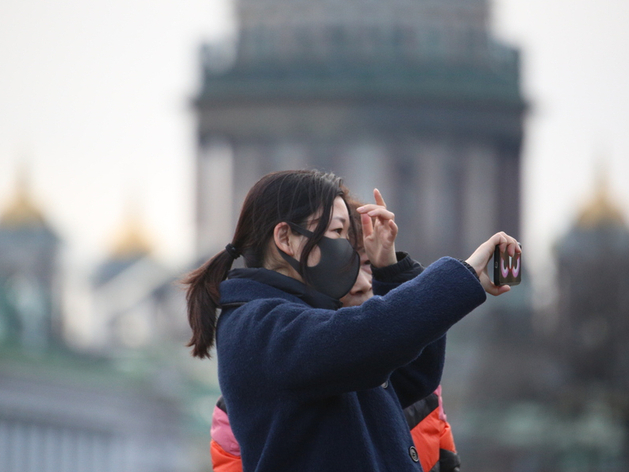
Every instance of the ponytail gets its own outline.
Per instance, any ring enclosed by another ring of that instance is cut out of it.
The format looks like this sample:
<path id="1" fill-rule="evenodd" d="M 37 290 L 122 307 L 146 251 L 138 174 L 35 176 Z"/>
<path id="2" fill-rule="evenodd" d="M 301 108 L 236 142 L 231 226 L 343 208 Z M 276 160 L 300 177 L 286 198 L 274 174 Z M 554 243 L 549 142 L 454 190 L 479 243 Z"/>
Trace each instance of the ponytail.
<path id="1" fill-rule="evenodd" d="M 200 267 L 192 272 L 184 279 L 183 283 L 188 286 L 186 295 L 188 318 L 192 331 L 192 336 L 187 346 L 192 348 L 192 356 L 202 358 L 211 358 L 210 352 L 214 345 L 217 317 L 217 311 L 220 307 L 219 302 L 220 298 L 219 285 L 225 278 L 232 265 L 233 261 L 238 255 L 230 243 L 225 250 L 220 252 Z"/>
<path id="2" fill-rule="evenodd" d="M 220 301 L 219 285 L 226 278 L 234 260 L 241 255 L 245 258 L 244 265 L 247 269 L 263 267 L 267 256 L 266 252 L 275 227 L 280 222 L 302 224 L 315 214 L 321 215 L 313 236 L 308 241 L 301 252 L 300 259 L 304 265 L 310 253 L 323 237 L 328 225 L 335 197 L 341 196 L 346 200 L 347 192 L 340 178 L 331 173 L 324 173 L 312 170 L 274 172 L 263 177 L 250 189 L 244 201 L 232 241 L 226 248 L 196 270 L 190 273 L 183 281 L 187 288 L 187 307 L 189 323 L 192 329 L 192 335 L 188 344 L 194 357 L 209 358 L 215 341 L 217 318 Z"/>

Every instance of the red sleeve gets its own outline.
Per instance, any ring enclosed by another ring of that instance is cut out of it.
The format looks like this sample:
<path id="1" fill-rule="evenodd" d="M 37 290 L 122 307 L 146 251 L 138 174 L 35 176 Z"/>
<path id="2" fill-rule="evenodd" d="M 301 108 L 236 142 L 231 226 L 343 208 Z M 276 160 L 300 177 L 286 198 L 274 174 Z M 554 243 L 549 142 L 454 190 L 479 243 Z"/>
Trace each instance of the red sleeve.
<path id="1" fill-rule="evenodd" d="M 226 452 L 215 440 L 211 440 L 210 445 L 210 450 L 213 468 L 214 472 L 243 472 L 241 457 Z"/>
<path id="2" fill-rule="evenodd" d="M 410 431 L 419 455 L 421 464 L 424 471 L 429 471 L 439 462 L 440 452 L 440 440 L 444 424 L 439 415 L 439 408 L 436 408 Z"/>
<path id="3" fill-rule="evenodd" d="M 444 420 L 444 428 L 441 435 L 440 440 L 440 449 L 444 449 L 449 451 L 456 452 L 456 449 L 451 428 L 448 422 Z"/>

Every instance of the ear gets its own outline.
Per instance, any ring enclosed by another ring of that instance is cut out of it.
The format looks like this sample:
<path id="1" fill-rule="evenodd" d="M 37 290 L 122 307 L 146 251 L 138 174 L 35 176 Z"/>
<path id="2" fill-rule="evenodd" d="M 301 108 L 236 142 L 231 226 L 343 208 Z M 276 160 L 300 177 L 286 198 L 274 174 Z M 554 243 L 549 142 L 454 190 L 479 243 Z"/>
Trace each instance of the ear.
<path id="1" fill-rule="evenodd" d="M 297 253 L 298 245 L 297 237 L 286 222 L 281 222 L 275 226 L 273 234 L 275 245 L 286 254 L 297 259 L 299 257 L 295 257 Z"/>

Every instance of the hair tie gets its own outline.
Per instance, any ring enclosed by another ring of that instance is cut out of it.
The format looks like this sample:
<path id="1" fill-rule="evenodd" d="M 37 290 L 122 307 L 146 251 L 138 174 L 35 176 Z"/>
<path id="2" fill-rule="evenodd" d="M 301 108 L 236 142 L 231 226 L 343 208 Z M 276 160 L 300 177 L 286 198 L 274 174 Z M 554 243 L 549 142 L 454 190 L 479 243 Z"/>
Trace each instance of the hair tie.
<path id="1" fill-rule="evenodd" d="M 239 258 L 240 254 L 233 244 L 230 243 L 225 246 L 225 250 L 234 260 Z"/>

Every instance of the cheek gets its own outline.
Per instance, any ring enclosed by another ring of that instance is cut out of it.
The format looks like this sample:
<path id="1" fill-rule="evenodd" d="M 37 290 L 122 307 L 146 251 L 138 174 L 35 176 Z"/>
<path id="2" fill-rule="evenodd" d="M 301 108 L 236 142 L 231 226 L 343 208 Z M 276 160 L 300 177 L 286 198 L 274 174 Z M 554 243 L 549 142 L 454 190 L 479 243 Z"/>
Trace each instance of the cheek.
<path id="1" fill-rule="evenodd" d="M 320 262 L 321 256 L 320 248 L 316 245 L 309 255 L 307 265 L 310 267 L 315 266 Z"/>

